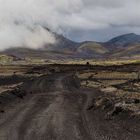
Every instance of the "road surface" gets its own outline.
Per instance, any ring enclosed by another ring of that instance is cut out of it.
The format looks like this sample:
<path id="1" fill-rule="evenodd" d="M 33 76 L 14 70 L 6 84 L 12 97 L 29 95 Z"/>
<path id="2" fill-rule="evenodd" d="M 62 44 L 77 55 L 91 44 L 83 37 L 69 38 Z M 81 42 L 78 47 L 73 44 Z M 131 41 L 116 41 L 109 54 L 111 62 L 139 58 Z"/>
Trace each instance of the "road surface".
<path id="1" fill-rule="evenodd" d="M 44 76 L 40 77 L 37 81 L 33 81 L 25 84 L 23 87 L 27 94 L 23 99 L 19 97 L 15 97 L 15 95 L 6 95 L 2 97 L 3 101 L 1 99 L 0 128 L 0 140 L 124 140 L 129 140 L 130 136 L 134 136 L 129 132 L 124 134 L 118 139 L 118 136 L 113 136 L 112 129 L 113 128 L 107 127 L 107 131 L 97 130 L 102 127 L 99 125 L 100 121 L 97 116 L 95 117 L 89 115 L 89 119 L 87 116 L 87 101 L 88 103 L 87 91 L 80 89 L 79 81 L 76 77 L 70 74 L 56 74 L 48 77 Z M 94 125 L 94 120 L 98 121 Z M 90 121 L 93 119 L 92 124 Z M 134 140 L 138 140 L 137 137 Z M 95 91 L 94 90 L 93 95 Z"/>

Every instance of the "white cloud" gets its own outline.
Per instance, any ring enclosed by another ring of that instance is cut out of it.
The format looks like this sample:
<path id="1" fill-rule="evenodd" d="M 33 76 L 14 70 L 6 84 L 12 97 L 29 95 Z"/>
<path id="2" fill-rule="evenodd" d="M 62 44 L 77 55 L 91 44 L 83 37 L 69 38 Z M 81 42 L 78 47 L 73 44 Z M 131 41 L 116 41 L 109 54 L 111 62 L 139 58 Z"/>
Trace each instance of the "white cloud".
<path id="1" fill-rule="evenodd" d="M 54 37 L 41 27 L 41 25 L 45 26 L 53 30 L 58 32 L 60 31 L 64 33 L 72 34 L 76 30 L 80 32 L 83 31 L 100 30 L 112 30 L 116 27 L 122 29 L 122 27 L 127 27 L 127 29 L 132 31 L 132 28 L 139 29 L 140 25 L 140 10 L 139 8 L 140 4 L 140 0 L 115 0 L 117 1 L 111 0 L 0 0 L 0 49 L 6 48 L 10 46 L 23 46 L 23 45 L 34 48 L 38 48 L 47 42 L 52 43 L 54 42 Z M 34 28 L 34 32 L 31 31 L 30 28 Z M 14 23 L 19 23 L 17 24 Z"/>
<path id="2" fill-rule="evenodd" d="M 35 49 L 42 47 L 43 47 L 44 44 L 49 43 L 55 43 L 55 39 L 52 34 L 48 32 L 49 31 L 43 29 L 42 27 L 38 25 L 34 25 L 31 27 L 28 26 L 23 24 L 19 25 L 11 24 L 10 25 L 4 24 L 0 29 L 0 50 L 6 49 L 10 47 L 26 47 L 30 48 Z"/>

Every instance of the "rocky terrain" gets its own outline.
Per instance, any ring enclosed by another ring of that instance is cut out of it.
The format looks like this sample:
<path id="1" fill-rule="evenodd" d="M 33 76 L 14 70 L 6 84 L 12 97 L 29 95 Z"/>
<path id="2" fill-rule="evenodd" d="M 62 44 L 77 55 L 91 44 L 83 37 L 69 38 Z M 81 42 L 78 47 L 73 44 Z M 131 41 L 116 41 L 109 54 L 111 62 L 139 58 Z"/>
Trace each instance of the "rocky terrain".
<path id="1" fill-rule="evenodd" d="M 13 67 L 9 68 L 8 75 L 1 72 L 2 74 L 0 87 L 8 86 L 7 90 L 0 93 L 0 140 L 42 140 L 46 139 L 51 140 L 116 140 L 140 140 L 140 99 L 139 91 L 140 83 L 138 75 L 139 65 L 130 65 L 118 66 L 107 66 L 109 67 L 102 66 L 80 65 L 53 65 L 31 66 Z M 2 66 L 4 71 L 6 66 Z"/>

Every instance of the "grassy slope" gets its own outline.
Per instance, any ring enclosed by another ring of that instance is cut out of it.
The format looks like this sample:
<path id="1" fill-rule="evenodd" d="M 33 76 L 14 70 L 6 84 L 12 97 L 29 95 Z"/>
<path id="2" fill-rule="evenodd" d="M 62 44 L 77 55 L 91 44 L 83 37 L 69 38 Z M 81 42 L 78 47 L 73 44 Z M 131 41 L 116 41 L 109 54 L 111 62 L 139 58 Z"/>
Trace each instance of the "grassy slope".
<path id="1" fill-rule="evenodd" d="M 102 44 L 92 42 L 88 42 L 83 44 L 78 48 L 78 52 L 85 52 L 95 54 L 104 54 L 109 51 L 101 45 Z"/>
<path id="2" fill-rule="evenodd" d="M 114 53 L 112 56 L 114 57 L 118 57 L 129 56 L 134 56 L 132 57 L 136 56 L 140 56 L 140 44 L 135 44 L 137 45 L 131 45 L 122 49 L 118 50 L 115 52 Z"/>

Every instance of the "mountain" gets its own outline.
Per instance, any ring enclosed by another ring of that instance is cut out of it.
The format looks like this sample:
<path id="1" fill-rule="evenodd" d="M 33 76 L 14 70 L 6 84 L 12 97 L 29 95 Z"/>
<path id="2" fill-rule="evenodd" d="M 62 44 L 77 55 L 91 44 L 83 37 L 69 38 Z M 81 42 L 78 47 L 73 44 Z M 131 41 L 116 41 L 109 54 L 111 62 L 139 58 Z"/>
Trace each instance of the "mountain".
<path id="1" fill-rule="evenodd" d="M 36 49 L 31 49 L 23 47 L 11 48 L 7 49 L 0 53 L 1 54 L 11 55 L 16 56 L 20 58 L 27 58 L 25 57 L 37 58 L 54 59 L 69 58 L 74 57 L 74 53 L 75 53 L 77 48 L 79 45 L 79 43 L 77 43 L 66 38 L 62 35 L 57 34 L 51 31 L 47 28 L 43 28 L 45 29 L 49 32 L 55 37 L 56 41 L 56 43 L 54 44 L 45 44 L 43 48 L 35 50 Z"/>
<path id="2" fill-rule="evenodd" d="M 103 54 L 107 52 L 107 49 L 99 43 L 90 41 L 89 43 L 89 41 L 78 43 L 66 38 L 64 36 L 51 31 L 47 28 L 44 28 L 49 32 L 51 32 L 55 38 L 56 39 L 56 43 L 54 44 L 45 44 L 43 48 L 41 49 L 35 50 L 23 47 L 24 48 L 10 48 L 0 53 L 1 54 L 11 55 L 16 56 L 19 58 L 28 58 L 26 57 L 37 58 L 54 59 L 58 59 L 75 58 L 92 58 L 99 57 Z"/>
<path id="3" fill-rule="evenodd" d="M 132 57 L 139 56 L 140 58 L 140 35 L 137 35 L 133 33 L 122 35 L 114 38 L 106 42 L 98 42 L 90 41 L 80 42 L 80 43 L 72 41 L 73 40 L 68 39 L 62 35 L 53 32 L 47 28 L 43 28 L 45 29 L 53 34 L 53 35 L 56 39 L 56 43 L 54 44 L 45 44 L 43 48 L 41 49 L 35 50 L 23 47 L 24 48 L 11 48 L 6 50 L 2 52 L 0 52 L 1 55 L 11 55 L 20 58 L 34 58 L 53 59 L 64 59 L 85 58 L 90 58 L 88 59 L 97 58 L 115 58 Z"/>
<path id="4" fill-rule="evenodd" d="M 65 37 L 64 36 L 51 31 L 47 28 L 45 28 L 48 32 L 52 32 L 50 33 L 55 37 L 56 43 L 54 44 L 46 44 L 44 47 L 45 50 L 53 51 L 62 52 L 72 53 L 72 52 L 76 51 L 76 50 L 79 45 L 79 43 L 73 41 Z"/>
<path id="5" fill-rule="evenodd" d="M 140 43 L 140 35 L 137 35 L 133 33 L 129 33 L 131 34 L 127 34 L 116 37 L 105 43 L 104 44 L 106 47 L 107 48 L 111 50 L 113 50 L 117 48 L 122 48 L 135 44 Z"/>
<path id="6" fill-rule="evenodd" d="M 127 59 L 132 58 L 138 58 L 139 60 L 140 56 L 140 35 L 139 35 L 133 33 L 129 33 L 131 34 L 126 34 L 116 37 L 112 39 L 107 42 L 106 42 L 102 45 L 109 50 L 109 53 L 105 55 L 108 56 L 111 58 L 129 58 Z"/>

